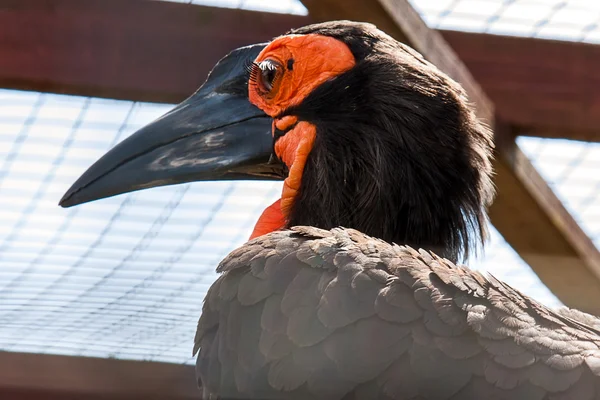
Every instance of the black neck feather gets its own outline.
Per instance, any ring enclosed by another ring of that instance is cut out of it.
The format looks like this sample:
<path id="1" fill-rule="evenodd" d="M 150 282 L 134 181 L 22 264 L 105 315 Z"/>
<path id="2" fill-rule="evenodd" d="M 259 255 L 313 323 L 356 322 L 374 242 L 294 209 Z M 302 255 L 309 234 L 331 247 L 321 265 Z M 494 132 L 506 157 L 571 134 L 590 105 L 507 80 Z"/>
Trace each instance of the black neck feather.
<path id="1" fill-rule="evenodd" d="M 352 43 L 347 43 L 359 61 L 355 68 L 317 88 L 301 105 L 288 112 L 317 126 L 317 137 L 304 169 L 301 188 L 290 215 L 289 225 L 309 225 L 327 229 L 340 226 L 351 228 L 387 241 L 430 250 L 453 261 L 464 259 L 486 236 L 486 207 L 492 197 L 490 154 L 492 146 L 489 131 L 477 121 L 460 87 L 433 66 L 392 39 L 376 30 L 357 42 L 357 34 L 342 36 L 341 40 L 352 36 Z"/>

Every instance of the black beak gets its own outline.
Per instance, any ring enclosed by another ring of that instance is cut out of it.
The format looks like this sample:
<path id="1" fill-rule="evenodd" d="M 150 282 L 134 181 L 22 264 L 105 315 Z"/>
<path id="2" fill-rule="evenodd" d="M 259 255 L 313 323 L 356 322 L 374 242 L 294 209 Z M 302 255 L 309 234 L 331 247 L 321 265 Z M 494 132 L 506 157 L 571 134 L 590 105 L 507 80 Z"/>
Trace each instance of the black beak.
<path id="1" fill-rule="evenodd" d="M 141 129 L 117 145 L 96 162 L 73 184 L 60 201 L 61 206 L 68 207 L 95 200 L 146 188 L 196 181 L 244 179 L 278 180 L 285 178 L 287 172 L 283 164 L 271 157 L 273 148 L 272 119 L 248 101 L 248 79 L 247 65 L 254 60 L 265 45 L 261 44 L 237 49 L 219 61 L 210 74 L 207 80 L 197 92 L 165 115 Z"/>

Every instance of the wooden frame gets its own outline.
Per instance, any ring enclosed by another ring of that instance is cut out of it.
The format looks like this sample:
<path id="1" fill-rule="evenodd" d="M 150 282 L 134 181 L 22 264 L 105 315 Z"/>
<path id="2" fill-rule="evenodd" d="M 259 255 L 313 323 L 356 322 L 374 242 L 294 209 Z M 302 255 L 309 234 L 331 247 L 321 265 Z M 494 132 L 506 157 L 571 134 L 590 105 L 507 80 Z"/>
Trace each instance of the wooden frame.
<path id="1" fill-rule="evenodd" d="M 372 21 L 392 35 L 410 44 L 463 85 L 477 108 L 478 115 L 493 126 L 497 140 L 496 181 L 499 194 L 490 211 L 492 222 L 556 295 L 567 305 L 600 315 L 600 254 L 514 142 L 514 136 L 525 133 L 543 136 L 599 140 L 600 94 L 592 90 L 599 78 L 590 75 L 580 76 L 579 71 L 593 72 L 600 69 L 600 46 L 453 32 L 436 32 L 427 27 L 406 0 L 303 0 L 310 12 L 310 18 L 205 7 L 176 3 L 140 0 L 0 0 L 0 87 L 25 89 L 143 101 L 179 102 L 198 87 L 214 63 L 229 50 L 243 45 L 267 40 L 291 28 L 317 20 L 346 18 Z M 192 366 L 117 360 L 0 352 L 0 399 L 190 399 L 199 397 Z M 554 68 L 540 81 L 538 63 Z M 575 63 L 555 65 L 567 56 Z"/>
<path id="2" fill-rule="evenodd" d="M 336 10 L 336 0 L 305 0 L 312 16 L 295 16 L 156 1 L 136 0 L 0 0 L 0 87 L 94 96 L 131 100 L 175 103 L 184 99 L 198 87 L 217 60 L 234 48 L 267 40 L 292 28 L 305 25 L 314 20 L 335 18 L 367 19 L 394 36 L 418 46 L 437 46 L 443 41 L 426 27 L 407 3 L 350 0 Z M 600 90 L 600 78 L 594 72 L 600 70 L 600 46 L 587 44 L 447 31 L 441 31 L 443 36 L 473 76 L 466 80 L 456 77 L 467 84 L 475 79 L 494 105 L 496 116 L 515 128 L 513 132 L 518 134 L 600 141 Z M 402 30 L 388 14 L 385 4 L 391 9 L 402 10 L 395 15 L 413 28 Z M 428 50 L 429 58 L 437 65 L 436 55 L 438 51 Z"/>
<path id="3" fill-rule="evenodd" d="M 305 17 L 206 7 L 162 1 L 134 0 L 0 0 L 0 87 L 141 101 L 177 103 L 186 98 L 199 87 L 214 64 L 230 50 L 245 45 L 263 42 L 291 28 L 304 25 Z"/>
<path id="4" fill-rule="evenodd" d="M 572 139 L 600 142 L 600 75 L 595 71 L 600 71 L 600 46 L 591 44 L 449 31 L 443 31 L 443 36 L 453 48 L 494 103 L 498 117 L 516 127 L 516 133 L 535 136 Z"/>
<path id="5" fill-rule="evenodd" d="M 114 399 L 187 400 L 198 399 L 201 393 L 197 387 L 193 366 L 167 363 L 135 361 L 39 354 L 0 352 L 0 397 L 4 400 L 65 400 L 86 399 L 97 400 Z"/>

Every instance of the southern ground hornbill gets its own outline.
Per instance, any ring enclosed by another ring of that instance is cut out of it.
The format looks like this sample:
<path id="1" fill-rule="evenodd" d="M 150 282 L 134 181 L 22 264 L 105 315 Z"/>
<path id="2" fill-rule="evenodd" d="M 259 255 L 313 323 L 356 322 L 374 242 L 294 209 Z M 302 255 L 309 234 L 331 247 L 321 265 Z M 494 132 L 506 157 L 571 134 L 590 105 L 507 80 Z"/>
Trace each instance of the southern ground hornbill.
<path id="1" fill-rule="evenodd" d="M 412 50 L 368 24 L 341 21 L 303 27 L 263 44 L 237 49 L 219 62 L 201 89 L 170 112 L 123 141 L 93 165 L 64 196 L 60 205 L 69 206 L 139 189 L 191 181 L 238 179 L 285 179 L 281 199 L 264 211 L 249 242 L 231 253 L 217 268 L 221 275 L 208 291 L 196 333 L 197 373 L 205 398 L 300 399 L 600 399 L 600 325 L 594 317 L 572 310 L 553 311 L 495 279 L 456 265 L 485 240 L 486 208 L 493 195 L 490 158 L 493 144 L 489 130 L 475 118 L 461 87 Z"/>

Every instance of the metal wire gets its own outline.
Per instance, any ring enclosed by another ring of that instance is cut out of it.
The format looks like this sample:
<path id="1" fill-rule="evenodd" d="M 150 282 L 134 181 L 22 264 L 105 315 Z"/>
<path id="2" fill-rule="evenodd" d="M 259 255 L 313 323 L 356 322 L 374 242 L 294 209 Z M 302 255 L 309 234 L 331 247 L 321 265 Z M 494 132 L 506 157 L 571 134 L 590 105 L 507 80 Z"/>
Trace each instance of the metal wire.
<path id="1" fill-rule="evenodd" d="M 178 2 L 197 5 L 217 7 L 244 9 L 257 11 L 272 12 L 288 14 L 307 15 L 307 10 L 306 9 L 299 0 L 161 0 L 163 1 Z"/>
<path id="2" fill-rule="evenodd" d="M 520 137 L 518 143 L 566 207 L 589 237 L 600 247 L 600 144 L 563 140 L 556 140 L 527 137 Z"/>
<path id="3" fill-rule="evenodd" d="M 260 211 L 276 199 L 281 190 L 280 183 L 241 182 L 201 183 L 184 186 L 159 188 L 103 200 L 64 211 L 56 206 L 58 199 L 75 179 L 109 147 L 168 110 L 168 106 L 0 90 L 0 221 L 0 328 L 0 350 L 24 351 L 179 362 L 191 362 L 189 354 L 204 295 L 215 278 L 214 268 L 228 252 L 246 240 Z M 520 138 L 519 144 L 597 245 L 600 240 L 600 145 L 529 138 Z M 414 0 L 422 15 L 437 27 L 475 26 L 471 21 L 481 22 L 477 29 L 497 33 L 507 20 L 528 28 L 518 33 L 545 37 L 568 10 L 581 9 L 583 3 L 575 1 L 507 0 Z M 485 256 L 468 263 L 471 267 L 488 271 L 550 306 L 560 303 L 494 229 Z M 580 40 L 595 38 L 600 14 L 591 16 L 578 32 Z M 534 19 L 513 21 L 517 9 L 526 5 L 542 11 Z M 235 0 L 233 7 L 251 8 L 270 7 L 253 0 Z M 298 1 L 290 1 L 284 4 L 292 12 L 299 12 Z M 182 0 L 194 4 L 205 4 L 197 0 Z M 16 104 L 20 108 L 18 113 L 10 111 Z"/>
<path id="4" fill-rule="evenodd" d="M 600 3 L 593 1 L 569 0 L 418 0 L 409 0 L 431 27 L 438 29 L 450 29 L 533 37 L 600 43 Z"/>
<path id="5" fill-rule="evenodd" d="M 12 211 L 17 214 L 14 225 L 20 233 L 6 233 L 9 238 L 2 254 L 0 281 L 0 349 L 159 360 L 174 362 L 190 362 L 189 351 L 204 294 L 215 277 L 214 268 L 231 249 L 245 241 L 259 212 L 276 198 L 281 189 L 280 183 L 211 183 L 165 188 L 105 200 L 77 208 L 77 214 L 57 208 L 56 201 L 73 180 L 105 150 L 130 133 L 132 125 L 141 126 L 169 108 L 163 107 L 146 114 L 144 110 L 157 106 L 114 101 L 110 105 L 110 113 L 124 115 L 120 123 L 99 125 L 85 119 L 93 99 L 78 99 L 79 113 L 70 112 L 72 129 L 63 129 L 65 139 L 59 141 L 57 155 L 41 161 L 44 172 L 29 182 L 36 189 L 28 204 Z M 535 293 L 543 301 L 553 304 L 557 302 L 510 248 L 496 235 L 488 251 L 489 257 L 473 262 L 473 266 L 489 270 L 528 293 Z M 24 144 L 10 146 L 13 160 L 19 160 L 39 137 L 16 135 L 12 138 Z M 43 131 L 47 123 L 57 123 L 38 116 L 28 118 L 27 123 Z M 44 186 L 51 195 L 46 207 L 40 193 Z M 35 114 L 51 115 L 39 101 Z M 56 217 L 41 225 L 34 222 L 54 213 Z M 7 180 L 12 179 L 13 169 L 2 169 Z M 586 152 L 578 150 L 574 159 L 585 158 Z M 74 169 L 67 177 L 59 168 Z M 577 169 L 579 165 L 570 159 L 570 168 Z M 82 126 L 94 126 L 95 130 L 87 132 Z M 98 137 L 109 138 L 100 142 L 93 142 Z M 46 101 L 57 97 L 45 94 Z M 32 223 L 18 222 L 25 219 Z"/>

